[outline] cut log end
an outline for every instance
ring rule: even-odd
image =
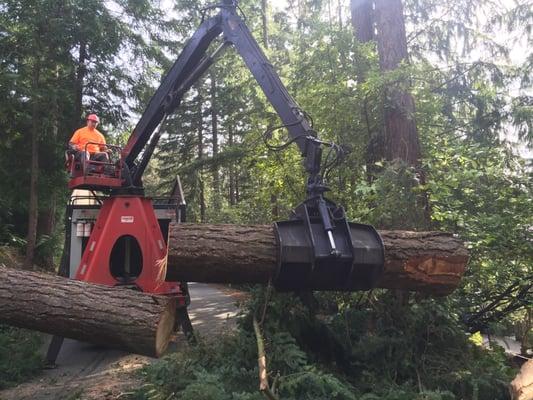
[[[176,317],[176,300],[173,298],[169,298],[169,299],[164,310],[160,315],[160,318],[157,326],[155,338],[155,349],[154,356],[158,358],[163,355],[166,351],[172,334],[174,330]]]
[[[518,374],[510,384],[509,389],[511,396],[512,400],[529,400],[533,399],[533,360],[529,360],[522,366],[520,371]]]

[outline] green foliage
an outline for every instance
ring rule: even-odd
[[[445,145],[439,145],[440,140],[436,138],[435,144],[439,149],[430,167],[432,172],[427,186],[431,194],[433,218],[441,229],[456,232],[468,243],[470,254],[469,272],[465,278],[460,292],[455,297],[466,314],[479,313],[471,316],[473,330],[486,328],[486,321],[502,321],[505,314],[510,315],[514,311],[523,310],[530,306],[532,301],[530,284],[533,273],[531,258],[533,251],[529,230],[532,223],[533,193],[522,161],[512,156],[508,150],[489,148],[477,143],[469,143],[456,139],[445,139]],[[506,308],[507,312],[502,315],[498,311]]]
[[[400,306],[394,296],[386,295],[379,297],[379,301],[370,312],[348,309],[335,319],[338,326],[335,332],[348,332],[346,336],[337,336],[349,353],[350,367],[354,374],[359,374],[359,388],[372,389],[381,382],[416,385],[426,389],[446,389],[454,393],[458,398],[473,399],[476,391],[483,398],[505,399],[507,395],[506,385],[513,376],[512,368],[505,366],[504,352],[496,351],[490,353],[472,344],[446,303],[432,300],[415,301],[407,306]],[[355,313],[355,319],[367,329],[362,333],[350,331],[351,313]],[[361,314],[365,315],[361,322]]]
[[[319,317],[299,298],[278,294],[270,300],[263,326],[271,378],[283,399],[505,399],[504,387],[511,374],[500,351],[487,352],[469,342],[464,330],[498,329],[508,334],[531,306],[533,203],[531,161],[519,156],[531,154],[532,137],[531,54],[510,58],[515,42],[526,52],[531,48],[531,6],[521,0],[496,8],[491,1],[403,1],[411,62],[385,74],[380,71],[375,43],[358,43],[349,20],[348,1],[290,1],[288,10],[261,9],[259,2],[240,0],[248,24],[283,81],[302,108],[314,118],[313,127],[324,141],[334,141],[347,150],[341,165],[326,175],[330,198],[345,207],[351,219],[385,228],[428,229],[418,221],[430,214],[430,228],[458,234],[471,250],[468,271],[459,290],[446,301],[411,299],[401,307],[397,298],[385,293],[320,295],[320,306],[325,312]],[[172,3],[174,14],[159,9],[160,2],[127,0],[75,2],[37,1],[29,8],[23,1],[9,0],[0,4],[0,242],[23,247],[27,221],[30,153],[28,144],[33,121],[39,121],[39,218],[42,223],[55,216],[55,230],[41,224],[38,250],[43,261],[55,255],[61,243],[61,217],[67,197],[62,161],[64,145],[86,111],[97,111],[103,118],[102,130],[122,145],[159,82],[202,17],[204,1],[180,0]],[[284,129],[274,131],[271,138],[264,138],[266,130],[281,123],[238,55],[230,49],[185,96],[179,109],[166,120],[159,149],[144,178],[149,194],[164,194],[179,173],[185,190],[189,221],[220,223],[267,223],[284,218],[305,196],[305,175],[295,146],[282,153],[269,151],[264,141],[279,145],[288,140]],[[148,384],[138,396],[150,398],[258,399],[255,339],[250,328],[252,315],[261,312],[265,299],[262,290],[254,294],[237,336],[166,358],[146,371]],[[386,95],[391,87],[411,90],[416,104],[414,116],[422,149],[422,174],[400,163],[386,163],[378,158]],[[262,11],[267,17],[267,38],[263,38]],[[85,60],[80,60],[82,47],[88,52]]]
[[[21,329],[0,325],[0,390],[21,382],[36,374],[41,370],[42,362],[39,351],[42,343],[42,337],[40,334]]]
[[[181,393],[188,389],[191,394],[205,376],[210,376],[209,381],[214,389],[221,384],[217,382],[223,382],[224,387],[221,393],[250,389],[255,386],[255,380],[257,376],[257,366],[256,362],[257,356],[254,352],[254,342],[251,336],[244,333],[240,336],[222,338],[215,344],[210,344],[203,342],[196,348],[168,355],[159,362],[150,367],[145,371],[148,381],[154,385],[163,388],[165,395],[172,393]]]
[[[180,398],[186,400],[229,400],[231,397],[226,394],[224,388],[223,384],[219,381],[219,377],[211,373],[204,371],[200,371],[195,374],[195,380],[185,387],[185,388],[180,394]]]
[[[169,31],[169,22],[152,1],[117,1],[112,4],[100,0],[65,2],[42,0],[32,2],[31,7],[25,1],[5,0],[0,3],[0,97],[0,128],[2,135],[0,146],[0,243],[23,244],[16,238],[25,237],[27,233],[30,170],[31,160],[31,137],[34,131],[38,139],[38,233],[40,237],[35,260],[40,264],[56,255],[63,234],[61,220],[68,197],[64,167],[64,153],[67,142],[75,129],[79,128],[85,115],[90,112],[98,112],[103,121],[100,129],[110,138],[114,130],[129,125],[128,116],[152,75],[133,68],[124,68],[124,59],[131,58],[140,66],[149,61],[151,69],[161,62],[161,45],[151,46],[152,42],[162,40]]]
[[[355,189],[354,197],[360,201],[359,206],[352,212],[356,220],[362,219],[381,229],[428,230],[425,222],[426,214],[425,193],[420,184],[419,178],[414,168],[410,167],[399,161],[387,163],[381,161],[374,164],[380,171],[375,174],[371,183],[363,182]],[[402,210],[401,214],[398,210]]]
[[[279,391],[284,394],[283,398],[297,400],[301,399],[306,400],[325,400],[329,399],[336,400],[356,400],[357,398],[354,393],[354,389],[331,374],[324,373],[312,367],[307,367],[303,372],[297,373],[288,379],[281,381]]]
[[[360,400],[456,400],[456,398],[451,392],[445,391],[423,392],[418,392],[407,390],[400,388],[394,388],[383,394],[384,395],[367,394],[361,397]]]
[[[257,351],[255,339],[248,331],[243,330],[237,336],[225,338],[215,344],[202,342],[198,348],[166,356],[163,360],[147,368],[144,373],[148,382],[136,395],[140,398],[153,399],[162,398],[191,399],[258,399],[263,398],[257,390]],[[279,333],[274,335],[269,343],[269,348],[273,351],[271,359],[269,353],[269,365],[278,375],[278,390],[283,399],[336,399],[341,400],[355,399],[348,385],[331,374],[323,372],[307,363],[307,357],[288,333]]]
[[[323,314],[319,318],[297,298],[290,295],[273,294],[267,305],[263,330],[270,382],[280,399],[326,399],[447,400],[508,399],[507,385],[516,372],[507,365],[503,349],[486,350],[472,343],[450,310],[450,303],[446,301],[412,299],[407,305],[400,305],[394,296],[382,292],[376,298],[363,301],[355,295],[344,295],[342,302],[327,295],[319,297],[319,308],[323,311],[334,302],[344,305],[338,312]],[[197,347],[169,355],[144,371],[147,385],[137,393],[138,398],[188,398],[192,396],[209,399],[244,398],[261,398],[258,392],[257,345],[250,326],[252,314],[262,314],[265,298],[264,289],[252,290],[252,296],[245,309],[236,334],[210,343],[202,342]]]

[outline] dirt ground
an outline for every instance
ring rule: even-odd
[[[0,400],[72,400],[76,399],[107,400],[124,398],[135,388],[142,384],[136,372],[146,364],[157,362],[155,359],[91,345],[73,340],[66,339],[57,360],[58,368],[43,370],[41,374],[30,381],[11,389],[0,391]],[[216,338],[219,334],[226,333],[235,327],[235,317],[238,311],[236,303],[243,298],[238,291],[218,286],[190,283],[191,303],[189,314],[196,332],[206,339]],[[188,345],[180,332],[171,346],[171,351]],[[45,345],[42,353],[46,351]]]

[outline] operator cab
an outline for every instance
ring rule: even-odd
[[[118,188],[122,187],[123,177],[122,179],[121,165],[123,165],[121,156],[122,148],[114,145],[106,145],[108,157],[108,161],[99,161],[87,158],[82,155],[87,154],[87,145],[97,143],[90,142],[85,145],[85,153],[71,150],[67,150],[65,154],[65,167],[70,174],[70,178],[68,186],[70,190],[78,189],[99,190],[106,191],[113,188]]]

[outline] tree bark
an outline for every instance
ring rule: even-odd
[[[197,100],[197,130],[198,140],[197,157],[200,161],[203,157],[203,123],[202,98],[200,93],[198,93]],[[202,223],[205,222],[206,214],[205,191],[204,183],[201,168],[198,172],[199,198],[200,212],[200,220]]]
[[[79,44],[79,54],[77,66],[76,77],[74,84],[75,101],[74,106],[74,110],[73,125],[75,129],[77,128],[82,121],[83,95],[84,81],[87,69],[86,66],[87,56],[88,58],[87,49],[87,44],[86,40],[82,37]]]
[[[231,159],[229,167],[229,202],[232,206],[236,204],[236,196],[235,173],[235,162]],[[228,144],[230,148],[233,147],[234,144],[233,125],[230,123],[228,127]]]
[[[374,39],[373,14],[373,5],[371,0],[351,0],[350,6],[351,12],[351,20],[355,35],[360,42],[365,43]]]
[[[175,300],[170,297],[154,296],[127,289],[122,289],[85,283],[56,276],[10,268],[0,265],[0,323],[6,324],[71,338],[154,357],[160,357],[166,349],[174,326],[176,305]]]
[[[267,283],[275,278],[277,267],[277,246],[273,225],[210,225],[178,224],[170,227],[167,279],[171,280],[222,283]],[[456,288],[464,272],[468,258],[467,252],[460,240],[446,233],[436,232],[379,231],[385,246],[385,264],[384,273],[378,286],[382,288],[420,291],[440,295],[448,294]]]
[[[34,97],[32,101],[32,119],[31,142],[31,156],[30,179],[30,188],[28,214],[28,221],[27,242],[25,260],[26,266],[30,266],[33,262],[35,256],[35,252],[37,235],[38,211],[38,191],[39,157],[39,131],[40,125],[38,96],[39,94],[40,66],[36,56],[35,65],[33,66],[32,87]]]
[[[414,100],[408,91],[393,87],[388,89],[385,111],[385,126],[384,155],[385,159],[390,161],[399,159],[411,166],[419,167],[420,147],[416,124],[414,117],[415,107]],[[408,55],[403,10],[401,0],[375,0],[375,16],[378,34],[377,39],[380,67],[381,71],[390,71],[399,67],[402,61],[408,61]]]
[[[338,22],[339,26],[339,30],[342,31],[343,29],[343,21],[342,8],[342,4],[341,0],[338,0],[337,3]]]
[[[383,159],[383,134],[381,129],[376,129],[375,124],[372,124],[368,107],[368,102],[365,97],[361,110],[363,120],[365,121],[368,138],[365,154],[367,182],[372,183],[375,177],[379,174],[380,168],[375,163]],[[351,18],[351,22],[355,37],[360,43],[366,43],[375,39],[374,28],[374,13],[372,0],[351,0],[350,4]],[[363,84],[365,80],[366,71],[356,62],[356,79],[358,83]]]
[[[57,203],[57,196],[55,192],[52,192],[48,201],[47,207],[38,211],[37,231],[37,237],[41,238],[44,236],[52,237],[54,233],[56,221]],[[38,265],[49,271],[54,271],[55,267],[53,253],[53,251],[48,251],[44,254],[40,254],[36,261],[37,261]]]
[[[268,41],[268,7],[267,0],[261,0],[261,6],[262,28],[262,39],[264,47],[268,49],[269,48]]]
[[[383,138],[375,141],[375,159],[383,158],[388,161],[399,161],[414,169],[416,176],[412,181],[412,187],[426,184],[425,174],[421,166],[421,150],[415,118],[415,103],[413,97],[408,89],[409,85],[403,85],[392,83],[385,90]],[[402,62],[408,62],[408,53],[402,0],[375,0],[374,16],[377,30],[377,44],[380,69],[385,72],[394,70],[400,66]],[[408,205],[411,210],[405,214],[412,215],[419,215],[416,221],[411,221],[407,223],[408,228],[428,229],[431,225],[430,207],[427,192],[421,192],[417,197],[415,204]]]
[[[45,205],[41,204],[38,208],[37,227],[37,238],[44,236],[52,237],[55,229],[57,205],[57,194],[55,190],[51,190],[47,186],[45,198],[48,197]],[[54,146],[59,142],[64,142],[59,137],[59,115],[58,92],[55,88],[60,87],[59,82],[59,68],[56,64],[54,68],[53,77],[54,88],[50,92],[50,128],[51,137],[46,142],[52,142]],[[39,147],[39,158],[41,166],[41,173],[48,174],[53,174],[49,166],[54,164],[53,160],[58,154],[53,148],[51,149],[44,145]],[[45,251],[43,255],[42,253],[37,261],[39,265],[50,271],[54,271],[55,267],[53,253],[50,248],[50,251]],[[50,54],[50,59],[53,59],[53,54]]]
[[[216,75],[214,71],[211,74],[210,96],[211,106],[211,116],[212,138],[212,154],[213,160],[215,160],[219,152],[218,123],[218,118],[217,99],[216,101],[217,94]],[[221,204],[220,197],[220,179],[218,162],[215,161],[212,165],[213,187],[213,205],[214,209],[219,209]]]

